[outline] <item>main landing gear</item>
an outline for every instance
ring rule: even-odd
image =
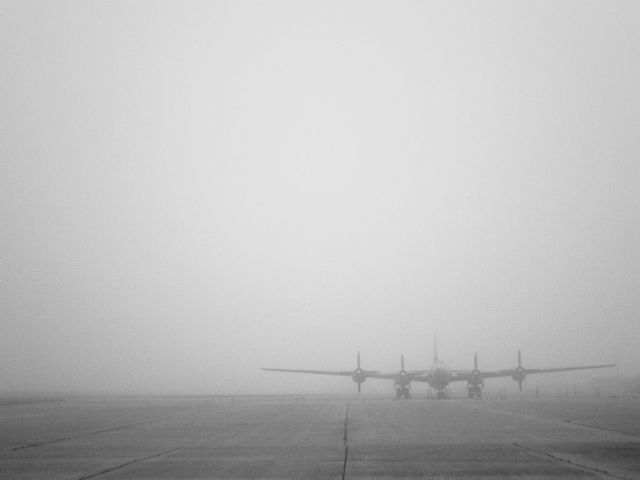
[[[410,397],[410,390],[408,387],[404,387],[396,386],[396,398],[399,399],[409,399]]]
[[[468,397],[472,399],[475,398],[481,398],[482,396],[482,390],[481,386],[468,385]]]

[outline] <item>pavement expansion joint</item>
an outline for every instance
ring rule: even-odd
[[[622,431],[604,427],[596,425],[587,424],[572,420],[566,420],[566,423],[582,427],[587,428],[595,429],[619,434],[626,435],[637,438],[640,437],[640,435],[629,432]]]
[[[508,415],[530,421],[543,422],[555,424],[562,423],[577,428],[582,428],[595,429],[636,438],[640,437],[640,435],[619,430],[583,423],[569,419],[564,420],[549,418],[544,418],[539,416],[523,413],[506,411],[486,404],[479,405],[475,402],[473,405],[469,405],[470,408],[476,408],[501,414]]]
[[[620,480],[631,480],[630,478],[610,473],[610,472],[573,461],[554,454],[519,443],[513,443],[513,445],[530,453],[543,457],[549,458],[559,463],[570,465],[575,468],[609,478],[612,478]]]
[[[86,480],[107,474],[112,472],[129,466],[135,464],[147,461],[154,458],[170,454],[181,450],[181,446],[173,449],[157,453],[144,457],[132,460],[115,466],[95,473],[78,478],[78,480]]]
[[[62,442],[74,439],[105,433],[121,431],[152,423],[150,422],[141,422],[133,424],[117,426],[115,427],[85,432],[80,434],[46,440],[27,444],[19,445],[10,449],[12,451],[16,451],[43,446],[45,445]]]
[[[344,458],[342,474],[342,480],[344,480],[346,475],[346,470],[348,458],[348,421],[350,405],[350,400],[346,406],[344,422],[343,444],[344,448]]]

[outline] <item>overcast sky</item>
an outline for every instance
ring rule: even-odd
[[[414,1],[311,2],[0,1],[0,389],[175,393],[249,393],[354,390],[351,381],[262,373],[258,367],[352,369],[359,349],[366,369],[396,370],[403,352],[409,369],[426,368],[432,359],[432,334],[439,334],[441,355],[454,369],[470,368],[475,350],[486,369],[514,367],[519,347],[529,368],[619,362],[618,374],[640,374],[640,3],[633,1]]]

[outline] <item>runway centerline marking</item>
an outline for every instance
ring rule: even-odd
[[[173,453],[182,449],[180,447],[169,450],[161,452],[144,457],[132,460],[98,472],[85,476],[78,478],[78,480],[86,480],[110,473],[111,472],[139,463],[155,458]]]

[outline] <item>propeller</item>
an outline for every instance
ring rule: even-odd
[[[400,388],[407,392],[408,392],[412,378],[412,375],[408,373],[405,369],[405,363],[403,354],[401,354],[400,370],[396,376],[395,380],[396,388]]]
[[[526,371],[522,365],[522,359],[521,352],[522,351],[518,350],[518,365],[514,372],[512,376],[513,380],[517,381],[519,386],[519,390],[521,393],[523,386],[523,382],[526,377]]]
[[[518,350],[518,370],[521,371],[522,369],[522,363],[521,352],[522,351]],[[520,393],[522,390],[522,384],[524,379],[523,378],[519,378],[518,380],[519,388]]]
[[[479,386],[483,384],[483,380],[481,376],[481,374],[478,368],[478,357],[477,353],[474,353],[474,367],[469,378],[468,379],[468,383],[475,386]]]
[[[358,393],[361,393],[361,385],[366,379],[366,373],[361,367],[361,361],[360,352],[357,352],[357,367],[354,371],[352,377],[353,381],[357,383],[357,389]]]
[[[359,372],[361,369],[361,365],[360,352],[357,352],[357,371]],[[363,382],[359,382],[358,381],[357,386],[358,393],[361,393],[361,383]]]

